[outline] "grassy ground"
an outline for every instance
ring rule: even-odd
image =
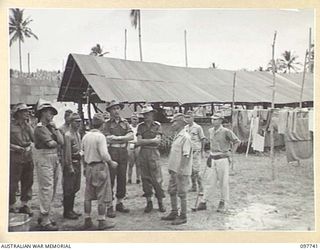
[[[153,202],[156,209],[149,214],[144,214],[145,200],[142,196],[142,185],[133,184],[127,185],[127,198],[124,203],[132,211],[128,214],[117,214],[117,218],[111,219],[116,222],[115,230],[123,231],[168,230],[243,230],[248,231],[265,230],[288,231],[303,231],[314,230],[314,181],[312,159],[301,162],[301,166],[286,163],[285,152],[277,152],[276,159],[277,176],[275,181],[271,180],[270,158],[266,155],[250,155],[247,159],[244,154],[238,154],[234,156],[234,170],[230,175],[230,202],[228,214],[216,213],[219,192],[215,192],[209,205],[208,211],[191,212],[191,207],[193,207],[196,199],[196,193],[188,193],[188,224],[173,227],[170,223],[159,220],[164,215],[157,210],[157,201]],[[62,218],[62,190],[60,184],[56,198],[52,205],[53,215],[61,230],[80,230],[83,223],[83,216],[76,221],[66,220]],[[37,219],[39,212],[38,198],[34,196],[32,203],[32,208],[35,213],[31,223],[31,230],[38,230]],[[75,210],[83,212],[84,179],[82,181],[82,187],[76,198]],[[167,157],[161,158],[164,178],[164,187],[166,190],[168,184]],[[168,195],[164,200],[168,211],[170,210],[170,203]],[[93,206],[93,219],[97,218],[96,205],[94,201]],[[34,193],[37,194],[37,183],[35,179]]]

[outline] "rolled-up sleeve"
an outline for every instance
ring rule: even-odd
[[[199,137],[201,140],[206,138],[204,134],[203,129],[200,125],[198,129],[199,131]]]

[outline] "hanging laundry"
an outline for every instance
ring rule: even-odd
[[[287,161],[289,162],[311,158],[313,154],[313,141],[309,131],[309,119],[304,112],[295,110],[288,112],[288,117],[287,130],[285,136],[285,140],[287,157]]]
[[[278,133],[280,134],[284,134],[286,133],[288,118],[288,111],[287,109],[283,109],[279,111],[279,115],[278,128]]]
[[[314,129],[313,125],[314,123],[314,113],[313,109],[310,109],[309,112],[308,121],[309,119],[308,123],[309,127],[309,131],[312,131],[313,133]]]

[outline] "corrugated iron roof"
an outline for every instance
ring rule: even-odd
[[[172,66],[157,63],[141,62],[111,58],[76,54],[70,54],[62,81],[58,99],[60,101],[76,101],[86,89],[89,83],[101,101],[109,101],[114,99],[123,102],[177,102],[181,104],[187,103],[232,102],[233,71],[217,69],[191,68]],[[268,72],[260,72],[238,71],[236,78],[236,88],[235,101],[238,103],[266,103],[271,102],[272,90],[272,74]],[[302,74],[281,75],[277,74],[276,81],[276,90],[275,103],[279,104],[299,102],[300,93],[302,78]],[[305,88],[304,89],[303,101],[313,101],[313,74],[306,74]]]

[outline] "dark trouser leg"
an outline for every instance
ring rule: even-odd
[[[10,155],[10,175],[9,194],[9,204],[10,206],[15,204],[16,200],[16,193],[18,188],[18,184],[20,180],[22,169],[22,165],[17,162],[13,160],[14,155]]]
[[[124,198],[126,194],[126,177],[127,169],[128,157],[128,153],[126,148],[119,148],[118,151],[119,149],[118,157],[119,155],[118,161],[119,167],[118,165],[117,178],[117,190],[116,197],[120,199]]]
[[[139,154],[139,162],[141,170],[142,183],[142,187],[144,192],[144,197],[149,198],[147,197],[152,197],[153,193],[152,188],[152,183],[150,169],[148,163],[148,156],[149,152],[148,149],[146,149],[142,148]]]
[[[148,160],[148,164],[150,171],[152,185],[155,191],[155,196],[160,200],[165,197],[164,192],[164,191],[162,188],[162,181],[163,183],[162,173],[160,165],[160,153],[158,149],[149,149]]]
[[[199,189],[199,193],[203,193],[203,188],[201,175],[200,175],[198,171],[197,177],[197,181]]]
[[[32,196],[33,177],[33,172],[34,166],[32,161],[31,161],[23,164],[22,165],[21,184],[21,201],[24,202],[31,200]]]

